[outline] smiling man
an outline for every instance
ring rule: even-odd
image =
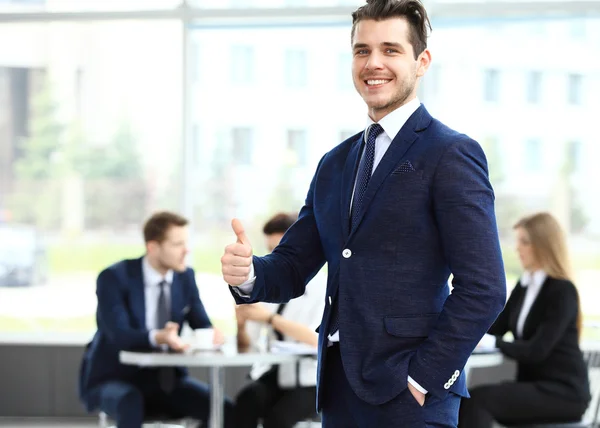
[[[382,427],[423,428],[456,427],[460,398],[468,396],[463,369],[472,351],[505,305],[506,287],[494,212],[494,194],[489,182],[486,159],[478,143],[433,119],[416,97],[418,84],[432,61],[427,45],[429,22],[425,9],[418,0],[372,0],[353,13],[352,42],[354,85],[368,107],[367,127],[326,154],[318,166],[299,217],[272,253],[264,257],[252,257],[252,248],[239,219],[232,222],[238,241],[228,246],[222,259],[223,275],[238,303],[262,301],[283,302],[303,294],[308,281],[328,262],[328,280],[325,308],[320,328],[317,400],[325,428]],[[453,293],[449,294],[448,278],[453,273]]]

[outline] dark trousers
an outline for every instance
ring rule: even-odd
[[[423,408],[414,398],[408,388],[402,391],[399,395],[388,402],[381,405],[372,405],[365,402],[355,395],[349,384],[344,371],[338,344],[327,348],[324,378],[322,408],[323,428],[456,428],[457,424],[460,399],[458,395],[450,393],[442,400],[428,394]]]
[[[260,419],[264,428],[291,428],[298,422],[316,415],[316,387],[300,387],[292,389],[283,389],[279,387],[277,380],[277,368],[273,368],[258,379],[248,384],[241,390],[236,399],[235,428],[256,428]]]
[[[575,401],[569,401],[546,392],[533,382],[507,382],[499,384],[476,387],[470,393],[472,398],[463,400],[460,410],[459,428],[492,428],[494,420],[506,426],[532,423],[554,423],[579,421],[587,408],[587,403]]]
[[[156,414],[167,415],[172,418],[181,418],[188,417],[202,421],[205,425],[209,415],[209,391],[206,385],[188,376],[178,378],[173,390],[169,393],[164,392],[160,387],[156,370],[143,370],[137,378],[127,382],[115,380],[102,383],[89,392],[94,395],[99,405],[99,410],[103,411],[116,421],[118,428],[141,428],[145,417]],[[232,428],[233,405],[228,400],[225,405],[225,427]]]

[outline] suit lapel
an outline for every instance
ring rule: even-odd
[[[514,310],[510,313],[509,322],[509,327],[515,337],[516,337],[518,319],[523,305],[525,293],[526,291],[519,281],[517,285],[516,285],[519,295],[518,295],[514,306]]]
[[[130,297],[129,302],[133,317],[137,319],[141,327],[146,327],[146,307],[142,266],[142,258],[128,261],[128,274],[130,281],[128,282],[130,287],[129,294]]]
[[[350,221],[349,217],[350,213],[350,203],[352,196],[356,174],[358,168],[364,134],[364,131],[353,144],[348,154],[343,172],[341,185],[342,189],[341,206],[342,230],[344,240],[347,240],[350,232]]]
[[[174,273],[170,292],[171,308],[171,315],[170,319],[179,323],[180,319],[181,311],[183,308],[183,303],[182,282],[181,275],[177,273]]]
[[[381,185],[394,169],[408,150],[418,137],[417,131],[421,130],[429,124],[431,118],[423,106],[420,106],[404,125],[395,137],[373,174],[369,182],[363,201],[362,208],[357,214],[359,218],[356,227],[358,228],[371,202]]]
[[[544,300],[543,294],[544,294],[549,277],[546,277],[539,291],[532,304],[523,324],[522,337],[525,337],[525,334],[528,329],[529,324],[534,321],[539,321],[537,316],[538,308],[540,308],[540,305],[543,305],[542,301]],[[522,301],[524,301],[525,293],[523,293],[523,297]],[[522,304],[520,308],[522,310]]]

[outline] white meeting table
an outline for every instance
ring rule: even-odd
[[[250,366],[255,363],[278,364],[295,361],[303,355],[261,352],[255,350],[239,351],[233,347],[225,345],[221,350],[211,351],[195,351],[183,353],[161,353],[157,352],[149,353],[141,352],[121,351],[119,356],[121,364],[133,365],[144,367],[159,367],[163,366],[176,367],[208,367],[210,371],[210,405],[209,428],[222,428],[224,423],[224,402],[225,396],[224,367]]]
[[[181,354],[173,353],[149,353],[124,351],[120,352],[120,363],[145,367],[159,367],[163,366],[182,367],[208,367],[210,371],[210,388],[211,394],[210,405],[209,428],[224,428],[224,402],[225,396],[224,367],[250,366],[255,363],[278,364],[289,362],[293,362],[306,355],[287,353],[260,352],[255,350],[239,351],[234,347],[225,345],[222,350],[214,351],[195,351]],[[469,359],[464,369],[465,374],[468,379],[469,371],[473,368],[479,368],[497,366],[503,363],[503,354],[497,353],[474,353]]]

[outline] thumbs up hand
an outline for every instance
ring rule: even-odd
[[[242,223],[237,219],[232,219],[232,227],[237,239],[236,243],[230,244],[225,248],[225,252],[221,259],[223,277],[226,282],[233,286],[238,286],[247,281],[250,273],[250,268],[252,264],[252,247],[246,234]]]

